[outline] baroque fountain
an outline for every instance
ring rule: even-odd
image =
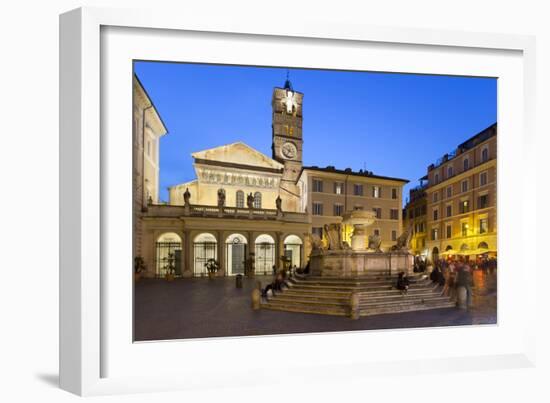
[[[324,225],[324,229],[329,243],[326,247],[317,236],[311,236],[312,251],[310,257],[310,266],[311,274],[315,276],[336,277],[359,277],[374,273],[378,274],[384,270],[391,275],[403,271],[408,274],[412,274],[413,264],[413,257],[409,252],[408,246],[412,235],[412,228],[408,228],[397,240],[395,244],[387,252],[380,249],[381,241],[378,235],[367,235],[367,229],[376,219],[374,211],[355,210],[345,214],[339,222]],[[342,225],[350,225],[354,228],[351,237],[351,245],[342,240]]]

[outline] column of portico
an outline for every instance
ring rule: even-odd
[[[217,275],[220,276],[224,276],[226,273],[225,255],[224,251],[225,241],[223,238],[223,232],[221,231],[216,231],[217,243],[217,258],[219,265],[220,269]]]
[[[276,267],[278,270],[282,268],[282,262],[281,257],[284,253],[284,249],[282,232],[276,232],[275,237],[275,263]]]
[[[247,263],[251,256],[251,254],[255,253],[255,245],[253,237],[253,232],[251,231],[247,231],[246,233],[247,239],[246,258]],[[254,264],[255,266],[255,261]]]
[[[183,277],[193,277],[193,260],[191,230],[187,229],[184,232],[183,248],[184,258],[184,266]]]

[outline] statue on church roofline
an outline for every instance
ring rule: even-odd
[[[226,195],[225,197],[225,192],[223,189],[219,189],[217,194],[218,196],[218,207],[222,207],[225,205],[225,201]]]
[[[191,193],[190,193],[188,188],[186,188],[186,190],[183,195],[184,201],[184,205],[187,206],[191,203],[189,203],[190,201]]]
[[[252,210],[254,202],[254,197],[252,193],[249,193],[247,196],[247,207]]]
[[[280,196],[280,195],[276,198],[275,203],[276,201],[276,208],[278,212],[282,212],[282,200]]]

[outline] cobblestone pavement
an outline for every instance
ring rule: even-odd
[[[342,317],[263,310],[255,311],[251,309],[251,294],[255,281],[261,280],[264,285],[271,280],[267,277],[261,277],[254,280],[245,279],[243,289],[236,289],[234,278],[198,279],[177,279],[171,282],[159,279],[143,279],[135,284],[135,324],[134,332],[136,341],[233,336],[280,334],[336,331],[363,330],[487,324],[497,324],[497,309],[496,274],[486,274],[478,270],[474,274],[475,286],[474,290],[473,307],[466,311],[455,308],[437,309],[424,311],[377,315],[353,320],[346,317]]]

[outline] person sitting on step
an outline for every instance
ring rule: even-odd
[[[284,279],[283,274],[279,272],[271,283],[266,285],[266,286],[262,292],[262,296],[266,298],[267,298],[268,294],[268,291],[271,290],[272,295],[275,296],[275,291],[282,291],[282,287],[284,283]]]
[[[407,294],[410,283],[410,282],[407,276],[405,276],[405,272],[401,271],[398,275],[397,283],[396,284],[396,288],[401,291],[402,296],[403,295]]]

